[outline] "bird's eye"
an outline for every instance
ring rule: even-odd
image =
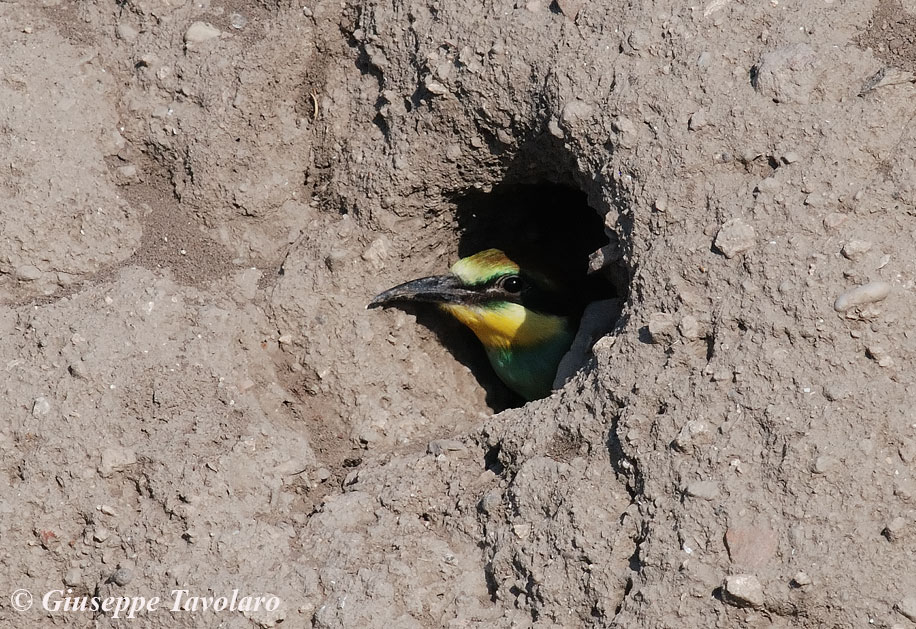
[[[524,287],[524,282],[518,275],[512,275],[503,279],[501,283],[502,289],[509,293],[520,293]]]

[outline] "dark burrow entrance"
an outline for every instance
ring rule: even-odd
[[[564,288],[564,299],[578,302],[580,309],[590,303],[614,298],[626,299],[628,272],[619,260],[599,265],[592,255],[601,250],[608,251],[609,240],[602,217],[589,205],[586,194],[573,187],[551,183],[503,184],[486,193],[474,191],[454,198],[459,241],[458,258],[466,258],[486,249],[498,249],[523,268],[534,268],[547,274]],[[480,342],[469,329],[441,313],[417,310],[421,322],[434,330],[442,342],[458,360],[470,368],[487,392],[487,402],[496,411],[523,405],[525,400],[510,390],[495,373]],[[606,322],[606,329],[611,330],[614,320]]]
[[[574,187],[552,183],[531,184],[501,185],[486,193],[472,191],[456,199],[459,236],[459,257],[465,257],[483,249],[499,248],[522,265],[530,264],[542,268],[571,286],[587,302],[616,297],[625,298],[628,281],[626,270],[622,265],[610,265],[594,273],[589,273],[589,257],[610,243],[602,218],[588,203],[587,195]]]

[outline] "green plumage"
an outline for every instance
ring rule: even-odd
[[[562,331],[545,340],[542,344],[521,348],[506,349],[485,347],[486,352],[490,362],[500,379],[511,389],[529,401],[549,396],[551,392],[559,363],[572,344],[575,332],[565,325]]]

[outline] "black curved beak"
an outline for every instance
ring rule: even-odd
[[[417,279],[398,285],[379,294],[368,304],[367,308],[382,307],[402,302],[447,303],[465,303],[477,293],[464,287],[457,276],[450,274],[446,275],[426,277]]]

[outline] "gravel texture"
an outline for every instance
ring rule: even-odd
[[[293,627],[893,627],[916,620],[916,577],[910,551],[916,515],[915,370],[916,127],[913,123],[916,9],[912,0],[845,2],[550,2],[239,0],[8,0],[0,3],[0,368],[0,459],[4,481],[0,506],[0,626]],[[549,398],[515,408],[468,332],[424,310],[364,310],[371,296],[404,280],[445,271],[466,244],[467,196],[507,185],[550,182],[582,190],[608,237],[588,253],[592,270],[630,287],[626,298],[590,310],[588,341],[564,365],[562,389]],[[39,595],[68,587],[74,596],[161,596],[184,589],[183,611],[148,611],[132,622],[109,613],[43,612]],[[191,610],[192,597],[230,596],[277,597],[277,609]],[[17,613],[9,596],[19,587],[32,591],[37,607]]]

